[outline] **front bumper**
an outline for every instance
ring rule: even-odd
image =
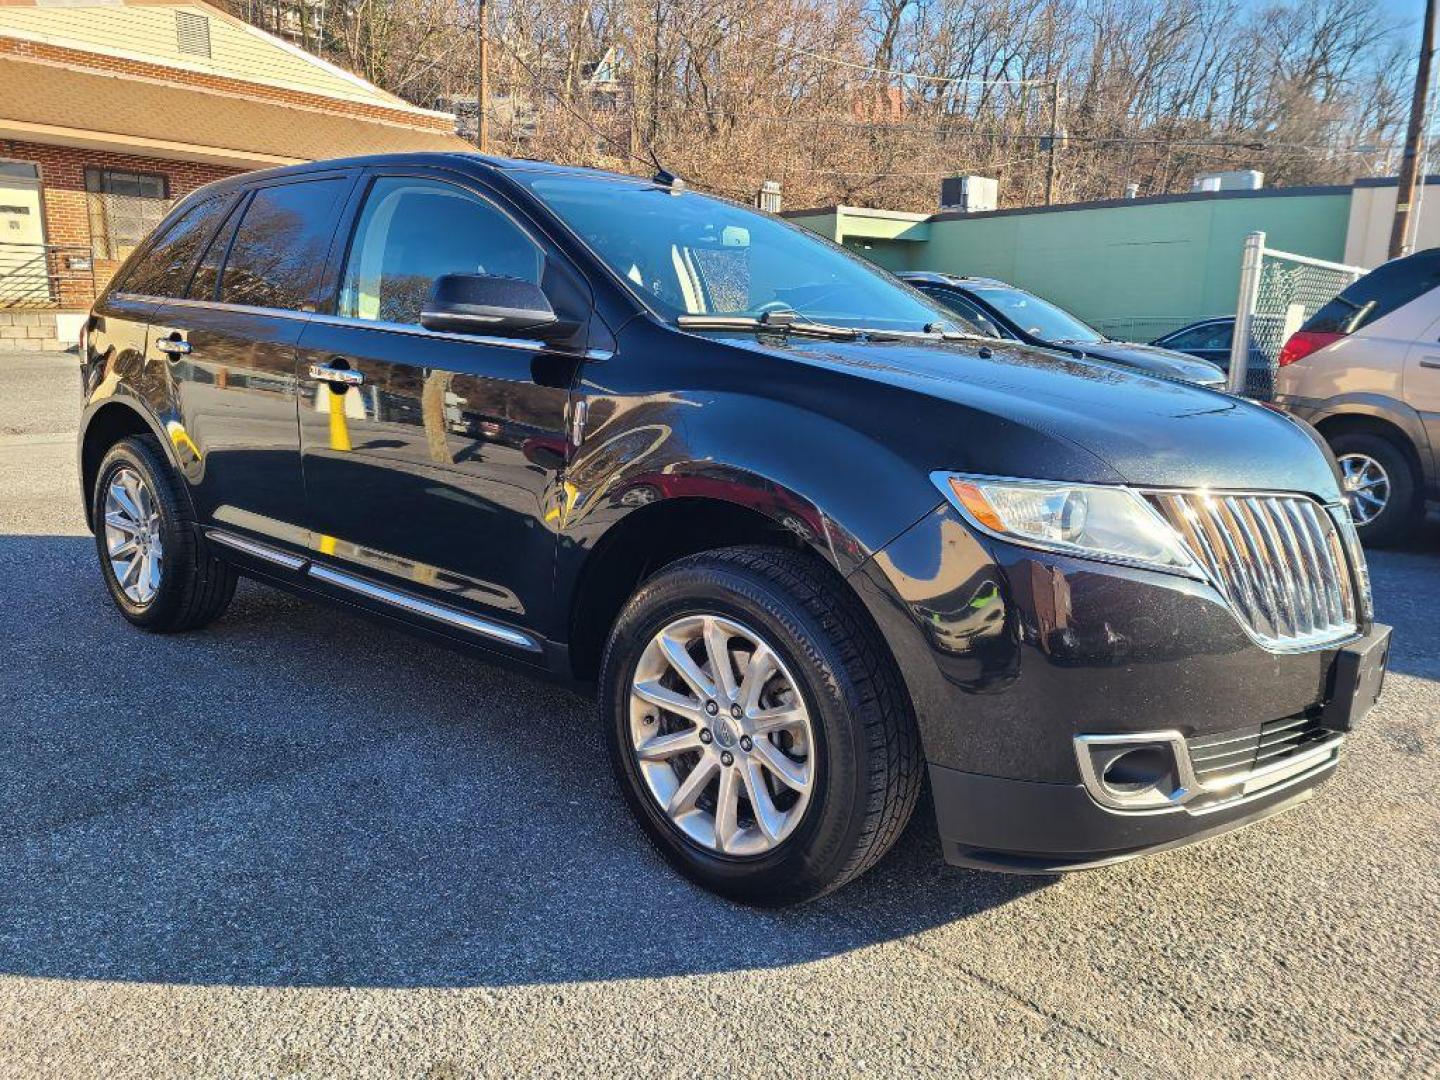
[[[1354,636],[1321,648],[1284,652],[1264,648],[1245,631],[1227,602],[1207,582],[1024,549],[973,535],[946,505],[891,544],[851,578],[891,645],[914,704],[930,772],[939,829],[950,862],[1019,871],[1048,872],[1099,865],[1190,842],[1250,823],[1302,802],[1336,767],[1346,727],[1335,702],[1378,691],[1378,681],[1352,689],[1344,660],[1369,649],[1382,663],[1389,629],[1365,623]],[[1176,768],[1159,806],[1106,796],[1092,766],[1108,769],[1105,754],[1089,759],[1086,739],[1164,744]]]
[[[1211,838],[1288,810],[1312,798],[1317,785],[1332,774],[1339,752],[1338,741],[1331,752],[1300,775],[1255,795],[1234,800],[1205,813],[1116,813],[1096,805],[1083,785],[1044,783],[973,774],[931,765],[929,772],[944,858],[953,865],[1017,873],[1050,873],[1093,868]]]

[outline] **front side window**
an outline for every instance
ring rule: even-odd
[[[918,331],[933,323],[950,321],[943,311],[900,284],[878,268],[807,231],[761,213],[695,192],[673,193],[668,189],[628,179],[517,170],[512,177],[524,184],[661,316],[672,319],[684,315],[761,316],[770,311],[790,310],[809,320],[851,328]]]
[[[979,297],[1032,336],[1046,342],[1088,344],[1100,343],[1105,340],[1103,335],[1068,312],[1036,296],[1008,286],[979,286],[974,290]]]
[[[221,195],[202,200],[182,214],[151,247],[119,287],[126,292],[159,297],[179,297],[184,293],[194,261],[211,230],[230,203],[230,197]]]
[[[333,230],[335,205],[348,183],[338,178],[300,182],[259,189],[244,212],[221,275],[219,299],[225,303],[300,311],[312,302],[319,271],[324,262]]]
[[[931,289],[926,292],[955,314],[964,329],[980,336],[1002,338],[1006,336],[994,322],[972,302],[956,291],[943,289]]]
[[[90,167],[84,170],[92,250],[96,258],[118,260],[126,258],[161,222],[170,208],[166,177],[159,175]]]
[[[373,184],[355,229],[342,281],[338,315],[368,320],[416,325],[435,278],[448,274],[478,274],[516,278],[539,284],[543,270],[543,252],[505,213],[466,190],[439,181],[408,177],[382,177]]]

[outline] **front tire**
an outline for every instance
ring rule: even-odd
[[[677,869],[707,888],[743,902],[774,906],[804,902],[838,888],[868,870],[893,844],[914,811],[924,768],[914,721],[888,648],[856,600],[812,557],[770,548],[742,546],[694,556],[669,565],[644,583],[626,604],[610,636],[602,666],[600,699],[615,772],[629,807],[654,844]]]
[[[1352,432],[1337,436],[1329,442],[1341,470],[1342,485],[1360,538],[1364,544],[1381,546],[1401,542],[1418,523],[1423,506],[1419,496],[1418,479],[1405,453],[1386,437],[1364,432]]]
[[[157,441],[147,436],[132,436],[119,441],[102,459],[92,499],[92,521],[102,574],[116,606],[130,623],[155,632],[175,632],[202,627],[220,616],[229,605],[237,583],[234,569],[212,555],[190,511],[188,502]]]

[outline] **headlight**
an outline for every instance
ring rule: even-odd
[[[954,506],[979,530],[1014,543],[1091,558],[1203,576],[1176,533],[1138,493],[1122,487],[992,478],[937,471],[931,477]]]

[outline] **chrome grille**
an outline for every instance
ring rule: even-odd
[[[1335,519],[1317,502],[1300,496],[1180,492],[1154,492],[1149,499],[1179,533],[1195,558],[1253,636],[1268,648],[1301,650],[1334,641],[1354,633],[1357,627],[1356,600],[1350,565]]]
[[[1224,732],[1216,735],[1195,737],[1187,741],[1195,776],[1202,785],[1219,786],[1227,781],[1278,763],[1316,744],[1331,738],[1335,735],[1323,727],[1317,715],[1301,714],[1245,730]]]

